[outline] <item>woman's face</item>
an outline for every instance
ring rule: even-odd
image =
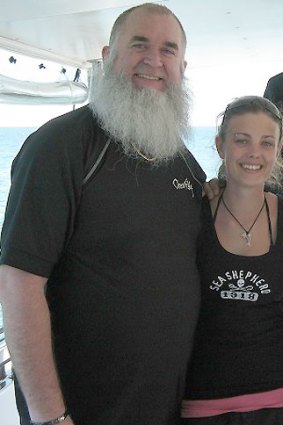
[[[236,115],[229,120],[226,133],[224,139],[217,137],[216,142],[217,149],[220,156],[224,161],[226,171],[227,181],[234,182],[239,185],[247,186],[264,185],[265,181],[269,178],[278,155],[280,131],[278,123],[267,114],[262,111],[257,113],[245,113],[241,115]]]

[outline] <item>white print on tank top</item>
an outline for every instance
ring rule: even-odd
[[[226,271],[223,276],[218,276],[217,279],[213,280],[209,288],[214,291],[218,291],[221,298],[225,299],[241,301],[252,301],[254,302],[258,300],[259,295],[265,295],[271,292],[268,285],[264,279],[260,278],[260,276],[256,274],[251,271],[239,270]]]
[[[176,177],[172,182],[174,187],[178,190],[183,190],[183,189],[191,191],[192,198],[194,196],[193,186],[189,179],[187,177],[183,182],[179,182],[179,181]]]

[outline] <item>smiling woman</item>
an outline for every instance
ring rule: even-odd
[[[283,269],[282,261],[283,245],[283,199],[270,192],[265,191],[265,185],[273,174],[274,180],[282,166],[280,152],[282,140],[282,117],[276,106],[266,99],[255,96],[248,96],[236,100],[226,107],[216,139],[217,150],[223,161],[225,172],[225,186],[219,195],[210,202],[205,198],[203,202],[203,227],[199,238],[198,253],[198,264],[202,289],[202,303],[192,360],[188,372],[186,398],[183,402],[182,416],[184,424],[198,425],[231,425],[235,423],[265,425],[283,423],[283,369],[282,365],[283,339],[282,311],[281,306],[283,294],[281,280]],[[242,365],[249,364],[248,370]]]

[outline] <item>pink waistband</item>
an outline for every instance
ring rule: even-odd
[[[213,416],[231,412],[245,412],[267,408],[283,407],[283,387],[278,389],[264,392],[219,399],[201,400],[183,400],[181,412],[181,417],[186,418],[192,418]]]

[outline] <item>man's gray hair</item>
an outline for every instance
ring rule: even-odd
[[[174,13],[168,8],[166,6],[154,3],[145,3],[140,5],[128,9],[118,16],[118,17],[114,23],[112,29],[109,42],[109,46],[111,47],[115,44],[117,37],[123,26],[128,16],[134,11],[139,9],[143,9],[148,12],[158,14],[165,15],[169,15],[173,16],[179,25],[182,33],[184,46],[184,50],[186,47],[187,41],[185,32],[183,27],[180,21]]]

